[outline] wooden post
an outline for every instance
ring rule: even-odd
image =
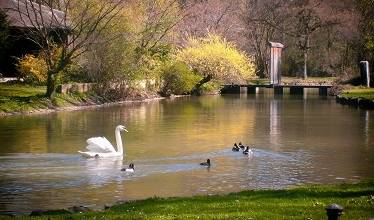
[[[367,61],[361,61],[360,64],[360,70],[362,81],[369,89],[370,86],[370,77],[369,66],[369,62]]]
[[[282,49],[284,46],[284,45],[280,43],[270,42],[269,43],[271,47],[271,53],[270,72],[270,84],[275,85],[279,85],[281,82],[281,55]]]

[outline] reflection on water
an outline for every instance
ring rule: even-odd
[[[147,198],[153,196],[176,196],[202,194],[223,193],[256,188],[280,188],[292,185],[308,183],[330,183],[342,181],[355,181],[373,176],[373,135],[372,112],[338,105],[331,99],[322,99],[312,92],[299,96],[274,96],[264,89],[255,94],[241,95],[197,97],[129,104],[98,109],[36,116],[20,116],[0,118],[0,213],[27,213],[36,208],[52,209],[84,204],[96,209],[119,200]],[[76,151],[84,149],[86,139],[93,136],[105,136],[114,144],[114,127],[119,124],[125,124],[130,132],[123,134],[126,154],[124,160],[112,159],[86,159],[79,156]],[[232,143],[241,141],[255,147],[254,155],[248,157],[239,152],[231,152]],[[135,173],[131,174],[119,171],[131,162],[135,163]],[[197,165],[208,158],[212,159],[212,167],[208,169]]]

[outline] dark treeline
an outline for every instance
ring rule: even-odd
[[[205,1],[189,1],[196,4],[191,15],[180,26],[180,32],[196,35],[204,35],[208,31],[218,33],[235,42],[243,49],[255,57],[257,75],[264,77],[268,75],[267,69],[269,58],[268,41],[282,42],[285,46],[283,61],[283,74],[293,76],[337,76],[343,74],[352,74],[357,73],[358,61],[363,60],[369,60],[373,65],[373,27],[374,1],[370,0],[241,0],[226,1],[219,0],[209,0]]]

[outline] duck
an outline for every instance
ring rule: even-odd
[[[201,166],[205,166],[210,167],[211,166],[210,159],[206,159],[208,160],[205,162],[200,163]]]
[[[243,154],[248,155],[252,155],[253,154],[253,150],[248,147],[250,146],[246,146],[244,152],[243,150]]]
[[[122,168],[121,171],[124,171],[130,173],[134,173],[135,171],[134,164],[132,163],[130,163],[128,167],[129,168]]]
[[[240,149],[238,145],[236,144],[238,143],[234,143],[234,148],[233,146],[232,151],[239,151]]]
[[[240,142],[239,141],[239,146],[243,151],[245,148],[245,146]]]

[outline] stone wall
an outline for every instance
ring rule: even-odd
[[[76,92],[82,93],[87,92],[91,90],[95,84],[96,83],[70,83],[68,84],[63,84],[58,87],[57,92],[64,94],[73,93],[78,93]]]

